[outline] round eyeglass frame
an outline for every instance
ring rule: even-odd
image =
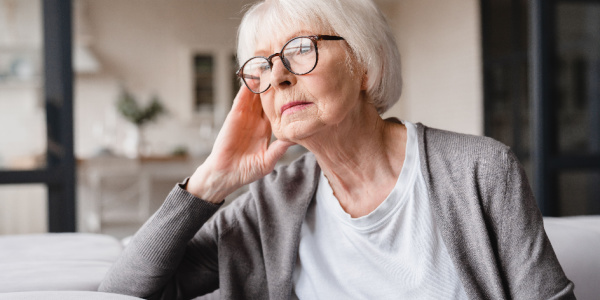
[[[307,74],[311,72],[315,69],[318,62],[318,52],[317,41],[326,40],[344,40],[344,38],[339,36],[327,35],[311,35],[307,36],[298,36],[291,39],[285,43],[280,52],[274,53],[267,57],[261,56],[256,56],[252,57],[245,62],[236,73],[236,76],[242,79],[247,88],[253,93],[258,94],[265,92],[271,87],[270,83],[264,90],[257,92],[251,89],[245,79],[242,72],[247,63],[256,58],[261,58],[265,59],[269,64],[269,66],[272,70],[273,64],[272,59],[275,57],[279,57],[287,70],[291,73],[297,75],[303,75]],[[301,38],[306,38],[310,39],[313,44],[315,49],[315,63],[309,71],[302,73],[297,73],[291,70],[291,66],[286,63],[285,57],[283,54],[283,50],[293,41]]]

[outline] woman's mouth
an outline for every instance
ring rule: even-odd
[[[286,104],[281,107],[281,113],[282,117],[284,115],[293,113],[301,110],[307,107],[312,104],[314,104],[310,102],[296,101],[295,102],[291,102]]]

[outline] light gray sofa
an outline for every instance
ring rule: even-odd
[[[71,299],[126,300],[139,298],[95,292],[108,269],[123,249],[121,242],[109,236],[94,234],[39,234],[41,235],[0,236],[0,299],[57,299],[66,300]],[[575,284],[575,293],[578,299],[600,299],[600,216],[585,216],[587,217],[544,218],[545,228],[566,274]],[[198,298],[203,300],[218,299],[218,292]]]
[[[564,271],[569,279],[575,283],[575,294],[578,299],[582,300],[591,299],[600,299],[600,216],[582,216],[578,217],[550,218],[544,218],[544,227]]]
[[[96,234],[70,233],[62,234],[47,234],[0,236],[0,299],[136,299],[131,297],[124,298],[114,295],[91,292],[97,290],[100,282],[111,265],[121,253],[123,248],[119,240],[109,236]]]

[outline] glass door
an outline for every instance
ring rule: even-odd
[[[600,214],[600,0],[579,1],[573,0],[481,0],[484,85],[485,134],[510,146],[524,166],[542,213],[547,216],[559,216]]]
[[[75,162],[73,152],[73,118],[71,52],[71,1],[55,0],[23,0],[19,1],[0,1],[0,230],[0,234],[75,231]]]
[[[554,26],[555,38],[554,46],[556,55],[554,81],[556,86],[555,103],[553,110],[556,124],[554,138],[555,150],[554,164],[557,177],[557,210],[563,215],[600,214],[600,166],[598,161],[600,156],[600,1],[557,1],[554,8],[555,12]]]

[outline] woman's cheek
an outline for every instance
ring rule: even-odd
[[[263,110],[269,121],[271,125],[273,133],[274,132],[278,130],[278,122],[276,112],[275,114],[274,101],[271,99],[266,98],[268,97],[261,97],[261,102],[263,109]]]
[[[267,115],[268,118],[272,123],[273,119],[273,114],[274,110],[273,106],[274,101],[273,100],[266,97],[261,94],[261,102],[264,113]]]

